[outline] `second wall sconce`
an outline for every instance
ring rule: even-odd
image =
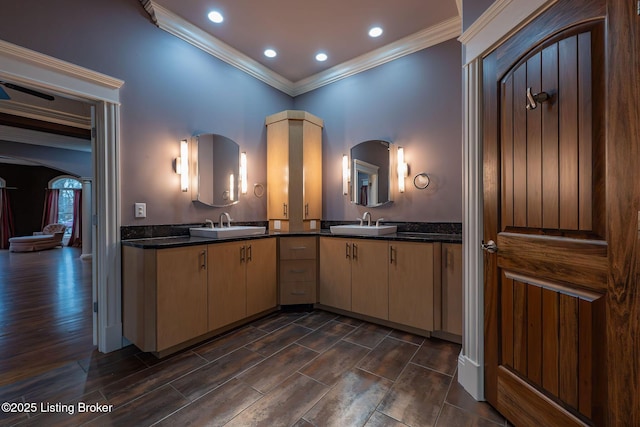
[[[181,189],[182,192],[188,192],[189,174],[189,146],[188,141],[185,139],[180,141],[180,156],[176,158],[176,173],[180,175]]]
[[[348,195],[349,193],[350,168],[349,167],[349,159],[348,155],[343,155],[342,162],[342,177],[343,191],[343,195]]]
[[[408,166],[404,158],[404,151],[403,147],[398,147],[397,152],[397,163],[398,185],[398,189],[401,194],[405,191],[405,179],[408,175]]]
[[[248,188],[247,177],[247,159],[246,152],[241,152],[240,157],[240,169],[239,174],[240,172],[241,188],[241,194],[246,195],[247,193]]]

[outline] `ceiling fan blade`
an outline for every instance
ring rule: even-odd
[[[0,88],[0,100],[6,100],[10,99],[10,97],[5,90],[1,87]]]
[[[55,99],[52,95],[47,94],[27,88],[13,84],[4,82],[3,85],[8,88],[21,92],[34,96],[47,100],[52,101]]]

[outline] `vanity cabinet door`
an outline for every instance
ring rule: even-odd
[[[266,238],[253,240],[245,243],[246,247],[246,315],[250,316],[272,308],[276,307],[277,303],[276,256],[276,238]]]
[[[352,311],[362,314],[385,320],[389,319],[389,308],[388,279],[389,269],[388,246],[387,241],[363,240],[356,240],[352,241],[351,268]]]
[[[320,279],[319,300],[321,304],[328,306],[350,311],[351,305],[351,241],[347,239],[325,237],[321,237],[319,245],[320,249]]]
[[[434,243],[391,242],[389,246],[389,257],[388,261],[389,269],[389,320],[395,322],[425,330],[432,331],[434,326],[434,277],[437,273],[434,269]]]
[[[189,340],[207,332],[207,246],[184,247],[156,250],[156,275],[157,279],[156,296],[156,330],[157,336],[156,351],[160,351]]]
[[[267,156],[267,210],[269,219],[288,220],[289,200],[289,129],[287,121],[280,121],[267,126],[267,139],[268,143]]]
[[[213,330],[230,324],[246,317],[247,290],[246,285],[246,264],[247,254],[245,242],[214,243],[208,246],[208,263],[209,267],[208,282],[208,329]]]
[[[457,335],[462,335],[462,244],[448,244],[446,243],[442,245],[442,330]]]
[[[313,123],[304,121],[303,126],[303,198],[304,202],[303,211],[303,216],[304,220],[315,220],[320,221],[322,217],[322,128]]]

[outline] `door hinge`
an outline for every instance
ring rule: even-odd
[[[98,311],[98,302],[96,301],[97,302],[93,302],[93,312],[97,313]]]
[[[637,13],[640,17],[640,0],[638,0],[637,3]]]
[[[91,136],[92,138],[96,138],[97,132],[95,127],[92,127],[91,130]]]

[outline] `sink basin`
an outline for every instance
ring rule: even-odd
[[[229,227],[216,227],[212,228],[206,227],[201,227],[189,228],[190,236],[216,238],[224,238],[239,237],[255,235],[261,235],[265,233],[266,227],[262,226],[233,226]]]
[[[379,235],[392,234],[397,232],[397,226],[393,225],[380,225],[376,226],[356,225],[340,225],[338,226],[331,226],[330,230],[332,234],[347,235],[362,235],[375,236]]]

